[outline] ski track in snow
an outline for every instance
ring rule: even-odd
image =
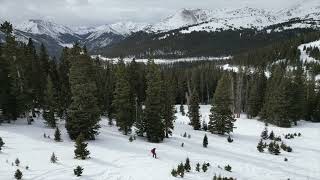
[[[177,119],[175,123],[175,129],[172,137],[159,144],[149,143],[143,138],[137,137],[137,140],[130,143],[127,136],[122,135],[116,128],[107,125],[107,119],[103,118],[101,125],[100,134],[95,141],[88,141],[91,159],[85,160],[78,160],[73,158],[74,144],[68,137],[63,122],[59,122],[59,128],[61,129],[63,142],[58,143],[53,141],[54,129],[46,128],[41,119],[35,119],[34,125],[28,126],[25,120],[21,119],[11,124],[4,124],[0,126],[0,135],[6,144],[0,155],[0,180],[12,180],[17,167],[10,164],[18,157],[21,163],[18,168],[23,171],[23,180],[71,180],[75,179],[92,180],[154,180],[177,179],[170,176],[171,169],[176,167],[180,162],[184,162],[186,157],[190,157],[192,172],[186,173],[184,179],[189,180],[211,180],[215,174],[235,177],[239,180],[285,180],[289,178],[293,180],[320,180],[320,144],[318,140],[320,136],[320,124],[300,121],[298,127],[288,128],[280,128],[269,125],[269,133],[272,129],[276,135],[281,135],[284,142],[293,148],[293,153],[282,152],[279,156],[272,155],[267,152],[261,153],[257,151],[256,146],[260,138],[260,134],[264,127],[264,123],[254,120],[248,120],[244,116],[236,121],[236,128],[232,135],[234,142],[228,143],[225,136],[219,136],[201,131],[195,131],[188,125],[189,119],[177,112]],[[209,162],[211,165],[206,173],[195,171],[195,165],[198,163]],[[73,175],[73,170],[78,164],[84,168],[83,176],[78,178]],[[208,121],[210,106],[201,106],[202,119]],[[303,136],[290,140],[284,139],[283,134],[301,132]],[[202,141],[204,134],[208,134],[209,144],[208,148],[202,148]],[[50,163],[50,157],[54,151],[58,158],[58,163],[54,164]],[[157,148],[158,159],[153,159],[150,152],[153,147]],[[228,172],[222,169],[229,163],[232,167],[232,172]],[[191,135],[190,139],[180,136],[185,132]],[[43,133],[50,135],[51,139],[43,139]],[[283,161],[286,156],[289,162]],[[27,165],[31,168],[25,171]],[[184,141],[184,148],[180,146]]]

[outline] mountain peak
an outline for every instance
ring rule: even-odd
[[[15,27],[17,28],[15,29],[29,33],[36,34],[43,34],[48,35],[54,37],[58,37],[62,34],[74,34],[72,30],[68,27],[63,25],[58,24],[50,20],[32,19],[29,20],[24,22]]]

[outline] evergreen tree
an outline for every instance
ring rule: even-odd
[[[61,133],[58,127],[57,127],[54,134],[54,139],[57,143],[58,142],[62,141],[61,137]]]
[[[148,70],[147,77],[147,86],[146,97],[145,108],[144,112],[145,116],[144,121],[145,119],[145,129],[147,137],[150,142],[155,142],[157,143],[162,141],[165,136],[164,131],[164,125],[162,121],[161,120],[161,112],[162,108],[161,103],[161,81],[159,69],[157,65],[152,61],[149,60],[147,66]]]
[[[199,172],[200,172],[200,164],[198,162],[196,165],[196,171]]]
[[[173,169],[172,168],[171,174],[173,177],[177,177],[178,173],[177,175],[177,170]]]
[[[3,146],[4,146],[5,143],[4,143],[2,138],[0,136],[0,151],[1,151]]]
[[[116,88],[114,94],[113,105],[115,112],[115,116],[117,124],[117,125],[122,132],[126,135],[131,132],[131,128],[134,122],[134,100],[132,96],[133,95],[131,91],[127,73],[126,70],[123,60],[119,60],[118,67],[116,77],[117,77]]]
[[[58,159],[54,153],[53,152],[50,158],[51,163],[55,163],[59,160]]]
[[[55,110],[56,105],[55,104],[55,100],[54,93],[53,84],[49,75],[47,78],[47,85],[45,93],[44,102],[45,106],[44,107],[44,111],[43,116],[46,121],[47,125],[53,128],[56,127]]]
[[[280,154],[280,147],[278,143],[274,143],[274,149],[273,154],[278,155]]]
[[[268,130],[266,126],[264,130],[263,130],[261,134],[261,138],[264,140],[268,139]]]
[[[185,116],[185,113],[184,106],[181,102],[180,107],[180,113],[183,115],[181,116]]]
[[[274,142],[270,142],[268,146],[268,151],[273,154],[275,146]]]
[[[58,113],[59,117],[65,117],[67,113],[67,109],[71,103],[71,98],[72,94],[71,93],[71,89],[69,79],[71,63],[70,61],[71,59],[70,51],[68,48],[64,48],[61,55],[60,60],[59,67],[58,65],[59,82],[60,86],[59,93],[59,98]]]
[[[183,163],[181,162],[178,166],[177,171],[178,175],[183,178],[184,176],[185,169]]]
[[[264,74],[264,70],[259,70],[258,73],[253,74],[253,77],[250,83],[250,88],[248,100],[248,114],[249,118],[255,117],[258,116],[258,115],[262,108],[263,104],[263,99],[265,92],[265,90],[266,78]]]
[[[207,164],[205,163],[203,163],[202,168],[203,172],[206,172],[208,169]]]
[[[262,139],[261,139],[258,144],[257,147],[257,148],[259,152],[263,152],[264,150],[264,145]]]
[[[16,157],[15,164],[17,166],[21,165],[20,164],[20,160],[17,158]]]
[[[267,137],[271,140],[274,140],[275,138],[274,132],[272,131],[271,130],[269,137]]]
[[[22,172],[18,169],[17,169],[14,175],[15,179],[20,180],[21,180],[23,176]]]
[[[95,139],[95,137],[98,133],[100,126],[98,123],[100,119],[100,111],[97,105],[96,92],[96,86],[93,79],[94,75],[94,71],[90,57],[84,54],[80,53],[77,47],[72,48],[74,54],[72,60],[72,65],[70,71],[70,82],[72,94],[72,102],[69,107],[68,110],[66,122],[66,128],[69,135],[72,140],[79,136],[80,133],[82,133],[85,139]]]
[[[206,133],[203,139],[203,147],[207,148],[208,144],[208,139]]]
[[[186,172],[190,172],[191,170],[190,162],[189,158],[187,158],[185,163],[184,168]]]
[[[200,109],[199,102],[199,98],[197,92],[194,90],[191,95],[189,110],[189,116],[192,127],[193,125],[194,130],[200,130],[201,126],[200,122],[200,118],[199,109]]]
[[[203,120],[202,123],[202,130],[207,131],[208,130],[208,126],[205,120]]]
[[[174,127],[173,123],[176,117],[175,116],[175,109],[173,97],[173,90],[171,84],[170,84],[168,79],[164,79],[162,82],[161,95],[162,93],[161,97],[162,111],[161,115],[164,123],[165,135],[166,138],[169,138],[169,135],[172,135],[172,131],[174,128]]]
[[[216,89],[216,91],[214,95],[214,101],[213,103],[210,111],[211,113],[209,117],[210,119],[209,123],[208,128],[211,133],[215,133],[223,135],[223,134],[233,132],[234,124],[235,120],[230,109],[231,103],[232,105],[231,93],[230,89],[231,89],[230,85],[231,79],[230,81],[229,75],[225,74],[220,80]]]
[[[80,177],[81,176],[83,172],[83,168],[81,166],[77,166],[74,170],[74,174],[78,177]]]
[[[90,153],[87,149],[87,146],[88,144],[84,142],[85,138],[84,140],[84,136],[85,135],[81,134],[77,137],[75,144],[75,148],[74,152],[75,154],[75,158],[84,160],[84,159],[88,158],[88,157]]]

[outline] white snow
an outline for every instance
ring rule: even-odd
[[[59,143],[52,141],[54,130],[46,128],[41,119],[36,119],[34,125],[27,125],[26,121],[21,119],[11,124],[4,124],[0,126],[0,135],[6,143],[0,155],[0,180],[11,180],[16,169],[22,170],[24,180],[69,180],[73,179],[94,180],[162,180],[177,179],[170,176],[170,171],[179,163],[189,157],[191,162],[192,171],[185,176],[185,180],[211,180],[214,174],[220,174],[235,177],[239,180],[268,180],[272,179],[285,180],[289,178],[293,180],[319,180],[320,174],[320,144],[318,140],[320,136],[320,124],[300,121],[297,127],[289,128],[280,128],[269,125],[269,131],[273,130],[278,135],[297,132],[302,133],[302,137],[289,140],[283,138],[286,143],[294,149],[292,153],[283,152],[278,156],[258,152],[256,148],[260,134],[264,127],[264,123],[254,120],[250,120],[243,117],[237,120],[233,135],[234,143],[228,143],[225,136],[219,136],[201,131],[195,131],[188,125],[189,119],[177,112],[177,119],[175,123],[175,129],[172,137],[159,144],[148,143],[144,138],[139,138],[135,141],[129,142],[128,137],[118,132],[116,128],[107,125],[107,119],[102,119],[100,133],[96,141],[90,141],[88,146],[91,153],[91,158],[87,160],[77,160],[73,158],[74,143],[70,141],[64,128],[64,123],[59,121],[59,127],[62,131],[63,142]],[[198,163],[208,162],[212,165],[207,172],[196,172],[194,167]],[[73,175],[73,170],[78,164],[84,167],[83,177],[78,178]],[[210,106],[201,106],[202,119],[208,120]],[[202,141],[204,134],[208,134],[209,144],[208,148],[202,148]],[[50,157],[54,151],[60,161],[56,164],[50,163]],[[158,159],[152,159],[150,151],[153,146],[157,148]],[[232,172],[227,172],[217,167],[223,167],[228,164],[232,165]],[[18,157],[21,163],[19,167],[10,165]],[[184,132],[191,135],[191,139],[181,137]],[[43,139],[43,133],[50,135],[51,139]],[[29,166],[30,170],[25,170],[25,166]],[[283,161],[286,156],[289,162]],[[184,147],[180,146],[183,141]]]
[[[320,40],[319,40],[317,41],[316,41],[304,44],[302,44],[297,48],[299,49],[301,53],[300,58],[301,61],[307,63],[320,63],[320,60],[315,59],[312,57],[310,57],[306,51],[307,50],[303,50],[305,46],[306,48],[311,47],[319,47],[320,49]]]
[[[170,59],[153,59],[156,65],[157,64],[169,64],[181,62],[186,62],[205,61],[212,61],[223,60],[227,60],[232,58],[232,56],[227,56],[225,57],[193,57]],[[110,58],[104,57],[100,55],[93,55],[90,57],[95,58],[99,58],[102,60],[106,61],[110,61],[117,64],[120,59],[121,58]],[[123,58],[123,60],[125,63],[129,63],[132,61],[134,57],[125,57],[127,58]],[[147,63],[149,59],[135,59],[136,62],[143,63]]]

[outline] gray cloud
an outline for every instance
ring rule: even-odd
[[[74,25],[95,25],[122,21],[154,22],[159,20],[176,11],[182,8],[204,8],[208,9],[234,7],[233,8],[246,6],[259,7],[280,8],[302,0],[277,0],[276,3],[270,3],[269,0],[0,0],[0,19],[6,19],[11,21],[14,23],[19,23],[28,19],[51,19],[59,23]]]

